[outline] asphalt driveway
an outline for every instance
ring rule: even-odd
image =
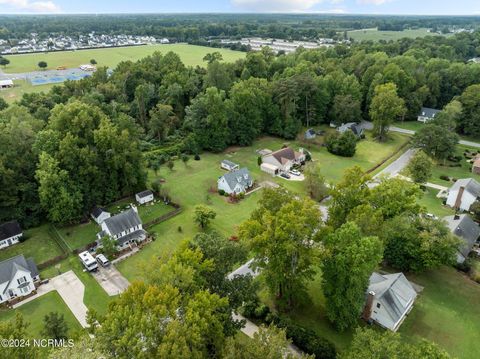
[[[123,292],[128,288],[129,284],[128,280],[111,264],[107,267],[103,267],[99,265],[97,272],[93,272],[92,275],[107,293],[110,296],[114,296],[119,294]]]

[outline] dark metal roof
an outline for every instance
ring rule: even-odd
[[[20,234],[22,233],[21,227],[17,221],[10,221],[12,222],[7,222],[0,225],[0,240],[2,240],[7,239]]]
[[[141,198],[147,197],[154,194],[153,193],[151,190],[147,190],[140,192],[135,195]]]
[[[91,213],[93,217],[98,218],[101,214],[105,212],[107,213],[109,212],[105,209],[100,207],[94,207],[94,208]]]
[[[480,229],[479,225],[472,220],[471,217],[465,214],[455,216],[450,216],[444,217],[445,222],[446,221],[449,228],[452,233],[462,239],[463,243],[458,248],[459,252],[466,258],[471,251],[475,242],[476,242],[480,235]]]

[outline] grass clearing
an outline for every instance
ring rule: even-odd
[[[47,92],[56,84],[50,84],[34,86],[26,80],[14,80],[14,87],[10,89],[6,89],[0,90],[0,96],[8,103],[12,103],[15,101],[20,100],[24,93],[41,92]]]
[[[428,32],[426,28],[412,29],[408,29],[401,31],[380,31],[376,28],[372,28],[370,29],[353,30],[347,32],[347,36],[358,42],[363,41],[378,41],[383,40],[387,41],[394,40],[392,41],[398,40],[402,38],[415,38],[429,36],[449,36],[447,35],[441,35],[436,33],[432,33]]]
[[[67,68],[77,68],[82,64],[89,63],[91,59],[95,59],[98,65],[114,68],[122,61],[137,61],[158,51],[165,53],[172,51],[178,54],[186,66],[206,66],[203,58],[207,53],[211,53],[217,51],[221,53],[224,61],[228,62],[232,62],[245,57],[246,53],[227,49],[221,49],[185,44],[156,44],[154,45],[136,46],[68,51],[64,51],[44,53],[9,55],[4,57],[10,60],[10,64],[3,70],[6,73],[14,73],[35,71],[39,70],[37,65],[39,61],[45,61],[48,65],[47,69],[55,69],[59,66],[64,66]]]
[[[432,271],[418,275],[410,275],[409,279],[425,287],[415,304],[412,311],[400,328],[400,333],[406,338],[413,341],[423,338],[433,341],[445,349],[453,356],[464,359],[476,359],[480,350],[480,342],[477,337],[480,332],[480,312],[478,308],[478,298],[480,298],[480,286],[452,268],[443,267]]]
[[[431,213],[439,217],[442,217],[455,214],[454,210],[442,204],[443,199],[435,197],[439,191],[435,189],[431,188],[427,188],[423,193],[423,197],[417,201],[418,203],[425,207],[429,213]]]
[[[471,168],[471,164],[467,162],[466,158],[462,155],[466,149],[476,152],[480,150],[478,149],[471,148],[457,144],[456,155],[462,157],[461,161],[458,163],[462,166],[458,167],[452,167],[448,166],[456,164],[447,160],[445,167],[442,163],[437,163],[432,170],[432,175],[429,181],[430,182],[441,185],[446,187],[450,187],[453,183],[439,178],[443,175],[458,179],[465,178],[473,178],[480,182],[480,175],[472,173]]]
[[[76,332],[81,332],[83,329],[80,324],[71,312],[57,291],[52,291],[34,300],[23,305],[17,309],[12,309],[0,311],[0,321],[9,321],[15,319],[15,313],[18,312],[22,314],[24,318],[29,324],[27,331],[28,337],[32,339],[38,339],[43,338],[41,333],[43,329],[43,320],[45,316],[51,312],[56,312],[64,316],[64,317],[69,329],[69,336]]]
[[[33,257],[34,261],[38,264],[62,254],[62,251],[50,234],[50,229],[48,224],[44,224],[44,225],[26,230],[24,234],[27,239],[24,242],[13,245],[4,249],[0,250],[0,261],[22,254],[27,258]]]

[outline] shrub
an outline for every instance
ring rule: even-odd
[[[182,230],[182,226],[178,226],[177,231],[180,233],[182,233],[183,229]]]
[[[195,161],[199,161],[200,160],[200,156],[197,154],[195,154],[194,159]]]
[[[265,320],[266,316],[271,313],[269,307],[263,304],[261,304],[255,308],[254,313],[255,317],[259,319]]]
[[[263,163],[262,158],[263,157],[259,156],[257,158],[257,163],[259,167],[262,163]]]
[[[450,180],[449,176],[445,175],[440,175],[439,178],[446,181],[450,181]]]
[[[219,189],[218,191],[219,195],[224,196],[225,195],[225,191],[223,189]]]
[[[325,141],[326,146],[328,151],[333,154],[345,157],[351,157],[355,155],[356,149],[357,138],[355,136],[351,131],[347,131],[342,134],[335,133],[328,136]]]

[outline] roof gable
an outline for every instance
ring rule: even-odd
[[[229,172],[223,175],[222,177],[228,185],[232,191],[238,185],[242,186],[243,188],[250,187],[253,181],[247,168],[243,168],[236,171]]]
[[[126,230],[138,226],[142,224],[141,220],[136,211],[132,207],[130,209],[120,213],[107,219],[103,222],[108,229],[111,235],[117,235]]]
[[[475,179],[471,178],[467,178],[463,179],[459,179],[454,183],[450,189],[450,191],[456,191],[463,187],[465,191],[469,192],[472,196],[476,197],[480,197],[480,183],[478,183]]]
[[[28,262],[23,255],[19,255],[0,262],[0,283],[10,282],[13,277],[18,270],[21,270],[29,272],[35,272],[38,276],[38,272],[37,267],[31,268],[32,263],[34,265],[33,259],[29,259]]]

